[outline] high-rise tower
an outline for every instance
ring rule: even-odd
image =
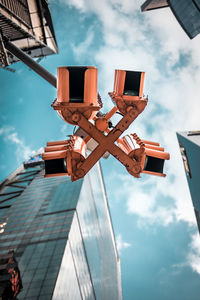
[[[77,300],[82,299],[122,299],[120,265],[116,245],[100,165],[96,164],[85,178],[72,183],[68,176],[60,176],[49,178],[44,178],[43,162],[39,156],[31,159],[21,166],[1,184],[0,201],[0,264],[0,287],[1,297],[6,294],[6,289],[14,290],[15,286],[11,280],[12,271],[9,271],[12,266],[4,263],[11,255],[12,251],[19,270],[18,279],[20,276],[23,288],[16,298],[20,299],[46,299],[63,299]]]
[[[200,186],[199,182],[200,174],[200,131],[189,131],[187,132],[178,132],[177,135],[178,140],[182,157],[185,169],[187,179],[193,204],[196,217],[199,231],[200,233]]]

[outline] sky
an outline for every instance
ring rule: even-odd
[[[200,288],[200,238],[198,233],[191,200],[176,136],[176,131],[199,130],[200,126],[199,112],[200,106],[199,98],[200,92],[200,54],[199,50],[200,36],[190,40],[177,22],[169,8],[143,13],[139,10],[143,0],[50,0],[49,5],[52,15],[59,51],[59,55],[52,55],[43,59],[40,64],[56,76],[56,68],[60,66],[79,65],[92,65],[98,67],[98,88],[104,104],[102,111],[106,112],[113,107],[108,95],[113,89],[115,69],[145,71],[145,79],[144,92],[149,98],[148,104],[143,113],[135,120],[126,133],[136,133],[142,139],[159,142],[172,157],[165,164],[166,178],[156,177],[144,174],[139,179],[133,178],[115,158],[111,157],[101,160],[106,188],[121,262],[122,276],[123,299],[128,300],[137,299],[170,300],[199,300]],[[56,97],[56,90],[22,63],[17,63],[10,66],[17,71],[13,73],[0,69],[0,102],[1,106],[0,119],[0,180],[4,179],[35,151],[44,146],[48,141],[65,139],[68,134],[72,134],[73,128],[58,117],[50,105]]]

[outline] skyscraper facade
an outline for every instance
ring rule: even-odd
[[[198,0],[186,0],[182,1],[178,0],[146,0],[141,7],[141,10],[144,11],[152,10],[169,6],[177,20],[183,29],[186,33],[191,39],[195,37],[196,35],[200,33],[200,1]]]
[[[199,231],[200,233],[200,186],[199,182],[200,174],[200,131],[189,131],[187,132],[178,132],[177,135],[178,140],[181,153],[183,161],[187,179],[193,204],[198,226]]]
[[[87,299],[122,299],[120,265],[115,240],[100,165],[96,165],[85,178],[72,183],[68,176],[60,176],[49,178],[44,178],[43,162],[40,157],[34,157],[18,169],[1,184],[0,203],[0,284],[0,298],[5,299],[4,294],[17,289],[11,279],[11,275],[15,276],[11,271],[12,261],[5,266],[5,260],[11,257],[11,250],[14,255],[14,261],[18,265],[15,273],[19,270],[17,285],[19,290],[18,299],[46,299],[68,299],[72,300]]]

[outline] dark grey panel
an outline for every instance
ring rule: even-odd
[[[196,217],[198,228],[200,234],[200,211],[199,211],[195,209],[194,209]]]
[[[200,10],[200,0],[192,0],[199,10]]]
[[[194,1],[190,0],[186,0],[182,1],[178,0],[168,0],[168,2],[172,11],[180,24],[187,34],[191,39],[195,37],[200,31],[200,12],[197,5],[195,5]]]

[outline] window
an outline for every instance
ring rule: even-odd
[[[188,160],[185,148],[180,143],[180,149],[184,165],[186,173],[190,178],[192,178],[190,169]]]

